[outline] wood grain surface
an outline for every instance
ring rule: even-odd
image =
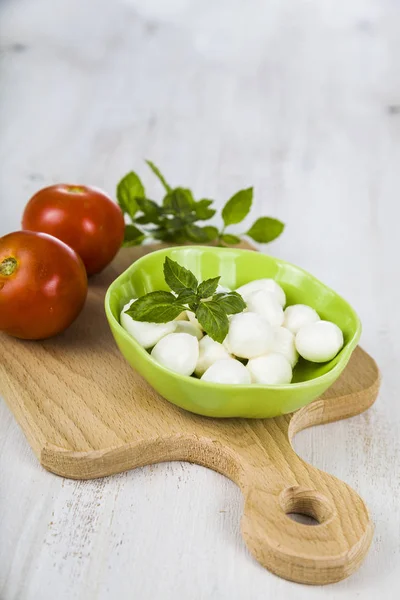
[[[360,497],[347,484],[308,465],[294,453],[290,441],[295,433],[308,426],[336,420],[362,412],[374,402],[379,389],[379,372],[373,360],[358,348],[341,378],[323,397],[293,414],[266,420],[210,419],[188,413],[167,402],[126,363],[115,346],[104,314],[104,296],[110,282],[135,260],[154,248],[138,247],[122,250],[109,268],[91,280],[87,304],[74,325],[61,335],[43,342],[25,342],[0,334],[0,390],[24,431],[41,464],[48,470],[65,477],[87,479],[112,475],[133,468],[170,460],[185,460],[213,469],[233,480],[242,490],[245,501],[242,532],[249,549],[261,564],[282,577],[303,583],[322,584],[335,582],[351,574],[364,558],[372,538],[372,525],[366,508]],[[301,513],[315,518],[320,525],[311,528],[288,518],[286,513]]]
[[[344,480],[366,500],[375,526],[373,544],[361,568],[351,577],[325,588],[298,585],[274,576],[250,557],[240,531],[244,497],[236,484],[215,472],[187,462],[162,463],[95,480],[82,481],[57,478],[41,468],[6,402],[0,400],[0,600],[132,600],[175,600],[177,593],[192,600],[317,600],[394,599],[400,596],[400,469],[398,360],[400,349],[398,200],[400,185],[400,6],[398,0],[356,0],[352,2],[276,0],[84,0],[1,0],[0,5],[0,235],[19,228],[24,204],[41,187],[62,181],[98,185],[114,196],[116,181],[131,168],[140,172],[150,198],[160,199],[161,189],[144,165],[143,158],[155,160],[172,184],[192,187],[196,197],[215,198],[219,208],[236,190],[254,185],[253,211],[243,225],[232,229],[240,233],[261,215],[270,214],[286,222],[285,234],[261,250],[304,267],[342,295],[355,307],[363,323],[362,346],[377,360],[383,376],[379,401],[361,416],[300,432],[294,439],[295,451],[307,462]]]

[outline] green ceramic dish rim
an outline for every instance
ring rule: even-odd
[[[150,255],[146,254],[134,262],[111,283],[107,290],[105,298],[105,309],[107,318],[115,324],[125,339],[136,347],[139,352],[156,368],[183,382],[191,381],[192,385],[197,385],[204,389],[209,388],[233,389],[293,390],[311,386],[315,382],[321,383],[332,378],[337,372],[342,370],[343,362],[346,364],[357,345],[361,335],[362,326],[358,315],[349,303],[334,290],[304,269],[292,263],[270,256],[273,260],[282,265],[288,265],[300,271],[332,292],[345,303],[355,319],[357,326],[355,333],[341,350],[338,362],[331,370],[324,374],[306,381],[286,384],[271,385],[261,384],[230,384],[207,382],[191,376],[181,375],[157,363],[145,349],[131,336],[125,330],[113,314],[110,305],[110,296],[121,280],[125,280],[131,271],[135,271],[140,265],[141,261],[145,260]],[[253,250],[228,248],[223,248],[224,252],[240,253],[253,253]],[[212,246],[185,246],[185,249],[208,250],[213,250]],[[172,248],[164,248],[151,252],[151,255],[164,254]],[[214,248],[214,250],[221,250],[218,248]]]

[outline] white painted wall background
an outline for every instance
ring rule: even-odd
[[[93,183],[113,193],[118,178],[131,168],[141,171],[152,195],[159,191],[141,161],[146,156],[160,165],[172,182],[191,185],[198,196],[217,197],[221,202],[242,186],[255,185],[256,200],[253,217],[269,213],[288,223],[284,236],[264,250],[300,264],[339,291],[356,307],[364,323],[363,346],[378,359],[384,377],[380,400],[366,415],[301,433],[294,444],[303,458],[347,481],[366,499],[377,527],[373,546],[362,568],[348,580],[325,588],[311,588],[282,581],[264,570],[248,554],[238,532],[243,499],[234,484],[208,470],[188,464],[163,464],[99,481],[73,483],[42,471],[4,402],[0,402],[0,600],[191,599],[285,599],[398,597],[400,558],[400,410],[398,372],[400,349],[399,221],[400,173],[400,1],[396,0],[163,0],[0,0],[0,235],[19,228],[21,210],[32,193],[44,185],[61,181]]]

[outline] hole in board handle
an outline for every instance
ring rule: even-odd
[[[304,525],[319,525],[329,520],[333,515],[333,510],[329,501],[324,495],[319,492],[299,486],[293,486],[282,491],[279,497],[279,501],[282,509],[288,517],[297,522]]]
[[[320,524],[319,521],[312,517],[304,513],[296,512],[290,512],[285,514],[294,521],[304,525],[311,526],[315,526]]]

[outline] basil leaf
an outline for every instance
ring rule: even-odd
[[[261,243],[267,243],[272,241],[278,237],[283,231],[285,226],[282,222],[276,219],[271,218],[267,217],[262,217],[257,219],[251,227],[245,234],[249,236],[255,241]]]
[[[137,174],[133,172],[129,172],[126,176],[121,179],[117,186],[117,200],[120,207],[124,214],[128,214],[132,218],[133,218],[138,209],[137,198],[143,197],[145,193],[144,187]]]
[[[161,226],[156,228],[149,231],[148,232],[155,240],[164,241],[166,242],[171,240],[170,234],[165,228]],[[138,218],[137,222],[140,222]]]
[[[230,234],[223,234],[221,235],[221,239],[225,244],[232,245],[236,245],[240,243],[242,241],[241,240],[238,236]]]
[[[194,242],[203,243],[209,241],[208,234],[203,230],[205,229],[193,224],[185,226],[184,230],[189,240]]]
[[[144,225],[149,224],[154,222],[150,219],[150,218],[143,214],[143,215],[134,218],[134,222],[137,224]]]
[[[226,314],[220,305],[216,302],[212,301],[200,302],[195,314],[199,322],[207,334],[216,341],[222,343],[227,335],[229,328],[229,322]]]
[[[150,231],[150,233],[154,239],[173,245],[185,244],[187,241],[186,235],[185,237],[182,232],[171,233],[161,228]]]
[[[201,299],[208,298],[214,294],[217,288],[220,278],[220,276],[216,277],[205,280],[198,286],[197,293]]]
[[[143,217],[138,217],[140,218],[135,220],[143,224],[149,223],[153,223],[157,224],[160,216],[162,212],[161,207],[155,202],[146,198],[138,198],[137,203],[140,210],[144,213]],[[145,217],[145,219],[142,218]]]
[[[140,245],[145,238],[145,234],[139,229],[135,225],[129,224],[125,225],[123,247],[129,247],[133,246]]]
[[[163,203],[164,210],[170,214],[175,216],[184,218],[188,216],[192,211],[194,206],[194,200],[191,192],[189,189],[181,188],[176,188],[170,191],[164,198]]]
[[[250,210],[253,196],[253,188],[249,188],[237,192],[225,205],[222,211],[222,216],[225,226],[239,223],[246,217]]]
[[[181,218],[177,217],[166,217],[164,216],[161,220],[160,225],[170,232],[173,233],[182,231],[183,228],[185,224],[183,220]]]
[[[209,208],[213,203],[213,200],[205,199],[196,202],[194,207],[197,220],[207,220],[212,218],[215,214],[217,210]]]
[[[190,289],[184,289],[179,293],[177,297],[177,301],[182,304],[186,304],[190,305],[197,304],[199,299],[198,298],[197,294]]]
[[[243,299],[241,295],[236,292],[228,292],[226,293],[220,293],[213,296],[213,300],[224,310],[226,314],[234,314],[242,312],[246,308],[246,304]]]
[[[169,258],[167,256],[164,263],[164,277],[167,284],[173,291],[179,294],[181,291],[188,288],[194,292],[197,290],[198,282],[193,273]]]
[[[158,168],[152,161],[148,160],[146,160],[146,162],[150,168],[159,180],[167,192],[170,192],[172,188],[171,188]]]
[[[202,226],[202,230],[206,235],[207,237],[207,241],[210,242],[214,240],[218,237],[219,232],[217,227],[211,226],[204,226],[203,228]]]
[[[130,308],[124,312],[135,320],[147,322],[164,323],[174,320],[185,308],[184,306],[176,302],[176,298],[172,293],[165,291],[156,291],[147,294],[141,297],[132,304]]]

